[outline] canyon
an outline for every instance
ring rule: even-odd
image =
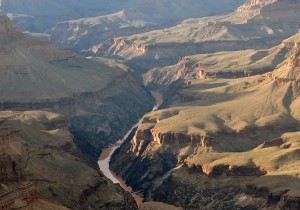
[[[101,209],[105,210],[126,209],[152,210],[241,209],[284,209],[295,210],[300,209],[299,155],[300,147],[300,31],[299,0],[233,0],[216,1],[198,0],[194,1],[142,0],[111,1],[105,0],[80,2],[68,1],[0,0],[0,36],[0,209]]]
[[[102,149],[115,142],[131,125],[137,119],[143,115],[146,111],[151,109],[154,100],[149,92],[145,89],[131,70],[122,64],[108,59],[94,58],[81,58],[68,51],[58,50],[52,42],[44,40],[33,40],[28,38],[17,29],[6,16],[1,16],[0,20],[1,72],[0,83],[1,125],[17,131],[16,138],[25,148],[26,159],[24,169],[27,173],[26,180],[30,181],[35,187],[41,201],[35,204],[44,210],[44,206],[58,205],[73,209],[91,208],[112,209],[136,209],[136,204],[130,195],[104,177],[96,168],[96,161]],[[127,115],[127,111],[135,113]],[[68,184],[64,180],[69,180]]]
[[[111,168],[117,175],[122,177],[134,190],[143,192],[145,200],[163,202],[189,209],[237,209],[242,208],[257,209],[264,208],[299,209],[299,199],[297,175],[298,156],[299,124],[299,48],[300,33],[288,39],[289,47],[285,61],[277,69],[264,74],[236,79],[228,78],[190,78],[189,83],[183,83],[178,92],[169,99],[168,105],[162,109],[146,115],[142,123],[138,128],[132,139],[121,146],[120,150],[113,155],[112,159]]]
[[[211,0],[194,1],[188,0],[184,2],[177,0],[134,0],[131,5],[115,13],[107,15],[86,18],[75,20],[70,20],[59,23],[51,29],[50,34],[53,40],[62,45],[71,46],[74,50],[83,54],[94,54],[105,41],[116,37],[132,35],[173,26],[185,19],[196,17],[203,17],[231,11],[245,1],[243,0],[225,0],[221,1]]]
[[[281,44],[268,49],[256,50],[253,49],[232,51],[222,51],[214,53],[209,53],[197,54],[183,57],[174,65],[162,67],[156,67],[143,74],[144,85],[154,88],[162,88],[168,86],[177,81],[180,80],[188,81],[192,79],[223,78],[236,78],[252,76],[269,72],[284,65],[288,62],[288,57],[295,44],[295,39],[298,39],[298,32],[297,34],[283,40]]]
[[[138,120],[138,122],[134,125],[132,127],[125,135],[123,138],[118,141],[113,145],[103,150],[102,151],[98,161],[98,164],[101,172],[114,183],[119,183],[122,187],[125,190],[131,193],[131,194],[134,198],[138,206],[141,206],[143,199],[143,198],[138,195],[134,192],[133,192],[131,187],[127,185],[126,184],[124,180],[123,181],[121,177],[117,177],[114,172],[109,169],[110,162],[111,158],[115,151],[119,149],[122,144],[126,141],[130,140],[132,138],[132,134],[136,129],[142,122],[143,118]],[[152,96],[156,99],[156,103],[152,110],[152,111],[156,111],[163,102],[162,97],[162,95],[157,92],[152,91]]]
[[[283,2],[281,1],[248,1],[238,8],[232,13],[222,16],[216,16],[201,18],[190,18],[173,27],[137,34],[130,36],[117,37],[100,44],[97,48],[92,49],[98,55],[111,56],[124,59],[129,66],[144,73],[155,67],[163,67],[176,64],[181,57],[199,54],[215,53],[222,51],[232,51],[252,49],[259,50],[273,47],[281,43],[281,41],[297,33],[299,29],[299,16],[297,11],[299,10],[299,2],[291,0]]]

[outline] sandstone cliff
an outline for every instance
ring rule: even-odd
[[[143,75],[144,83],[148,86],[155,88],[165,87],[179,80],[183,80],[187,83],[189,80],[196,79],[221,78],[232,78],[247,77],[267,72],[284,65],[288,62],[291,65],[298,64],[297,56],[289,56],[294,51],[298,51],[294,47],[296,44],[295,40],[299,38],[299,33],[287,39],[283,40],[281,44],[272,48],[261,50],[241,50],[232,52],[227,51],[205,54],[198,54],[184,57],[178,61],[178,63],[174,65],[165,67],[157,67],[152,69]]]
[[[133,188],[144,192],[146,199],[164,202],[179,206],[183,206],[188,209],[202,208],[206,209],[226,207],[233,209],[244,207],[257,209],[263,206],[272,208],[276,207],[297,209],[299,193],[298,188],[292,184],[286,184],[283,177],[287,177],[289,183],[298,182],[297,173],[299,145],[298,145],[300,125],[299,93],[299,33],[288,40],[288,57],[282,66],[272,72],[247,78],[233,79],[218,79],[212,78],[204,80],[193,79],[174,95],[166,108],[146,115],[131,141],[126,142],[114,156],[112,160],[112,169],[126,180]],[[265,194],[259,196],[249,192],[250,183],[260,189],[266,189]]]
[[[25,161],[26,157],[23,145],[15,140],[14,133],[10,128],[0,127],[0,168],[1,172],[0,179],[0,209],[19,209],[28,207],[35,204],[38,198],[38,193],[36,188],[30,182],[26,182],[27,178],[25,172]]]
[[[299,18],[298,11],[300,6],[298,1],[287,1],[280,0],[276,1],[261,1],[254,2],[250,1],[236,11],[226,16],[221,16],[199,19],[189,19],[174,27],[163,29],[126,37],[120,37],[99,46],[98,53],[102,54],[121,57],[126,60],[129,65],[142,71],[146,71],[154,67],[158,67],[174,64],[181,58],[188,55],[217,52],[222,51],[233,51],[247,49],[263,49],[272,47],[278,45],[282,40],[296,33],[299,29]],[[235,20],[243,20],[239,23]]]
[[[46,200],[51,203],[67,207],[71,209],[138,209],[131,195],[123,191],[120,186],[115,185],[100,174],[100,172],[89,166],[84,161],[83,154],[74,142],[73,137],[69,130],[67,119],[63,116],[52,112],[40,111],[0,111],[1,126],[9,127],[14,130],[18,130],[14,137],[9,137],[10,141],[17,141],[16,143],[23,145],[23,162],[17,162],[15,167],[9,166],[16,171],[18,175],[22,175],[18,169],[18,164],[22,164],[22,171],[26,171],[26,180],[32,182],[29,184],[24,184],[17,182],[10,188],[11,182],[4,182],[14,193],[9,196],[9,201],[14,202],[19,199],[24,199],[31,203],[31,198],[29,195],[35,196],[33,200],[35,208],[39,208],[44,205],[43,201],[36,199],[37,191],[40,199]],[[24,198],[16,196],[20,195],[27,196]],[[35,194],[31,193],[32,189],[35,189]],[[14,151],[18,148],[13,144]],[[29,194],[24,193],[27,189],[29,190]]]

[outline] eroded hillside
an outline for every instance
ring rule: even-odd
[[[112,169],[124,178],[134,189],[144,191],[147,199],[165,202],[190,209],[199,208],[220,208],[226,206],[232,209],[244,207],[252,208],[273,207],[298,209],[298,186],[290,183],[298,182],[298,132],[300,128],[299,116],[300,112],[299,99],[300,88],[299,43],[300,35],[298,34],[293,37],[292,45],[288,51],[285,64],[269,73],[240,79],[192,79],[170,100],[167,107],[147,115],[131,141],[124,144],[113,159]]]
[[[280,45],[268,49],[256,50],[252,49],[232,51],[222,51],[214,53],[204,54],[197,54],[184,57],[179,60],[177,64],[164,67],[156,67],[147,72],[142,76],[145,84],[153,88],[161,88],[166,87],[180,80],[182,80],[187,83],[190,79],[221,78],[235,78],[251,76],[271,71],[284,65],[289,61],[287,59],[291,52],[299,35],[297,34],[282,41]]]
[[[286,1],[281,0],[271,1],[253,1],[249,0],[245,4],[229,15],[189,19],[174,27],[157,30],[125,37],[116,38],[100,45],[96,52],[100,55],[108,55],[120,57],[126,60],[130,66],[144,72],[149,70],[154,67],[159,67],[174,64],[181,58],[188,55],[207,53],[213,53],[221,51],[233,51],[249,49],[254,49],[256,50],[269,48],[278,45],[282,40],[291,36],[299,31],[299,15],[298,11],[300,6],[299,1],[292,0]]]
[[[68,51],[57,50],[53,43],[49,41],[41,41],[29,39],[20,32],[10,21],[7,16],[0,16],[0,45],[1,49],[0,66],[0,97],[1,121],[3,125],[17,131],[17,140],[25,147],[27,179],[37,187],[39,196],[43,201],[37,206],[50,206],[46,201],[74,209],[90,208],[113,209],[136,209],[137,207],[132,197],[119,187],[114,185],[99,172],[95,169],[95,163],[102,148],[116,141],[131,125],[135,120],[152,107],[152,96],[142,85],[132,71],[121,63],[106,59],[81,58]]]
[[[117,37],[123,36],[127,36],[149,31],[173,26],[184,20],[189,18],[209,16],[232,11],[245,1],[243,0],[234,1],[230,0],[219,1],[213,0],[202,0],[194,1],[190,0],[186,1],[172,0],[156,0],[152,1],[140,0],[136,0],[128,7],[126,7],[118,12],[107,15],[94,17],[90,17],[77,20],[72,20],[59,23],[51,30],[51,36],[56,42],[73,47],[78,52],[90,54],[96,53],[106,40]]]

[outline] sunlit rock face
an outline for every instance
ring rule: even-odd
[[[126,36],[169,27],[176,25],[185,19],[192,18],[202,17],[231,12],[245,1],[243,0],[234,1],[230,0],[220,1],[212,0],[214,1],[202,0],[195,1],[189,0],[184,2],[177,0],[174,1],[166,0],[144,1],[134,0],[133,4],[113,14],[106,15],[62,22],[56,25],[50,32],[54,40],[60,43],[74,48],[78,52],[86,54],[101,53],[100,47],[108,40],[115,37]]]
[[[287,38],[298,32],[300,25],[300,18],[298,12],[300,6],[298,1],[288,0],[290,1],[269,1],[253,2],[249,1],[234,12],[224,16],[218,16],[200,19],[189,19],[174,27],[153,31],[130,36],[115,38],[92,48],[93,52],[99,55],[104,55],[117,56],[125,59],[130,66],[144,72],[156,67],[161,67],[174,64],[183,57],[190,55],[208,53],[214,53],[222,51],[233,51],[251,49],[259,50],[273,47],[280,44],[282,40]]]
[[[125,143],[121,148],[112,158],[112,169],[121,176],[137,190],[143,190],[147,199],[174,204],[188,208],[215,208],[226,206],[233,209],[247,206],[252,209],[258,209],[262,206],[268,206],[283,208],[290,206],[296,208],[299,198],[298,186],[292,184],[298,181],[299,147],[300,113],[299,104],[300,86],[298,61],[299,55],[299,33],[282,41],[280,46],[285,48],[285,58],[281,65],[277,67],[272,71],[264,74],[242,78],[210,78],[190,77],[189,83],[183,83],[176,93],[168,98],[168,105],[162,109],[146,115],[143,122],[138,128],[132,140]],[[189,67],[198,68],[196,64],[190,64],[188,60],[181,60],[182,69]],[[218,198],[218,202],[213,202],[213,198]],[[182,79],[188,75],[183,72]],[[243,196],[248,202],[240,200]],[[209,56],[218,56],[217,53]],[[287,184],[285,178],[289,180]]]

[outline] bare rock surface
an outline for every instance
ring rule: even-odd
[[[18,181],[30,181],[31,185],[28,189],[35,188],[34,195],[29,190],[29,196],[20,200],[37,201],[36,195],[50,204],[43,202],[35,202],[35,208],[57,208],[84,209],[138,209],[134,199],[119,186],[115,185],[101,174],[95,167],[97,158],[102,148],[117,140],[140,115],[152,107],[151,95],[141,85],[132,71],[123,64],[108,59],[94,58],[81,58],[68,51],[58,50],[52,42],[30,39],[23,35],[11,22],[6,16],[0,16],[0,45],[1,49],[0,64],[0,107],[1,111],[0,118],[1,126],[10,128],[16,132],[15,137],[17,143],[13,143],[11,149],[5,146],[0,148],[5,153],[0,162],[5,169],[5,174],[1,173],[1,182],[16,182],[15,193],[27,196],[27,190],[24,194]],[[18,151],[17,156],[10,154],[5,154],[10,151]],[[4,139],[10,140],[10,135],[3,133]],[[19,200],[19,197],[11,197],[10,200]],[[135,113],[125,114],[127,109]],[[17,150],[21,144],[24,150]],[[24,201],[17,204],[22,206]],[[146,106],[139,106],[145,102]],[[23,161],[19,165],[21,157]]]
[[[160,67],[176,63],[182,57],[189,55],[208,53],[213,53],[223,51],[233,51],[251,49],[259,50],[273,47],[281,43],[282,40],[291,36],[298,32],[300,26],[298,11],[300,6],[298,1],[290,0],[288,1],[278,0],[276,1],[264,1],[256,2],[248,1],[234,12],[228,15],[202,18],[194,18],[186,20],[174,27],[151,31],[150,32],[116,38],[98,46],[98,48],[93,50],[102,55],[107,55],[120,57],[126,60],[129,65],[143,72],[155,67]]]
[[[289,46],[286,53],[287,56],[283,64],[271,72],[250,77],[237,79],[195,78],[184,84],[163,109],[147,114],[131,141],[126,142],[112,158],[112,169],[121,176],[136,190],[143,191],[146,199],[163,202],[189,209],[219,209],[223,208],[236,209],[243,207],[252,209],[269,208],[288,208],[297,209],[299,200],[298,180],[299,150],[299,112],[299,68],[297,63],[299,48],[299,33],[286,41]]]
[[[213,0],[195,0],[197,1],[188,0],[184,2],[177,0],[156,0],[152,1],[144,0],[135,0],[131,5],[117,12],[112,14],[94,17],[94,16],[81,19],[62,22],[56,25],[50,32],[53,39],[62,44],[73,47],[77,52],[92,53],[96,53],[105,41],[112,38],[131,35],[149,31],[173,26],[186,19],[209,16],[232,11],[245,1],[243,0],[236,0],[238,1],[228,0],[219,1]]]

